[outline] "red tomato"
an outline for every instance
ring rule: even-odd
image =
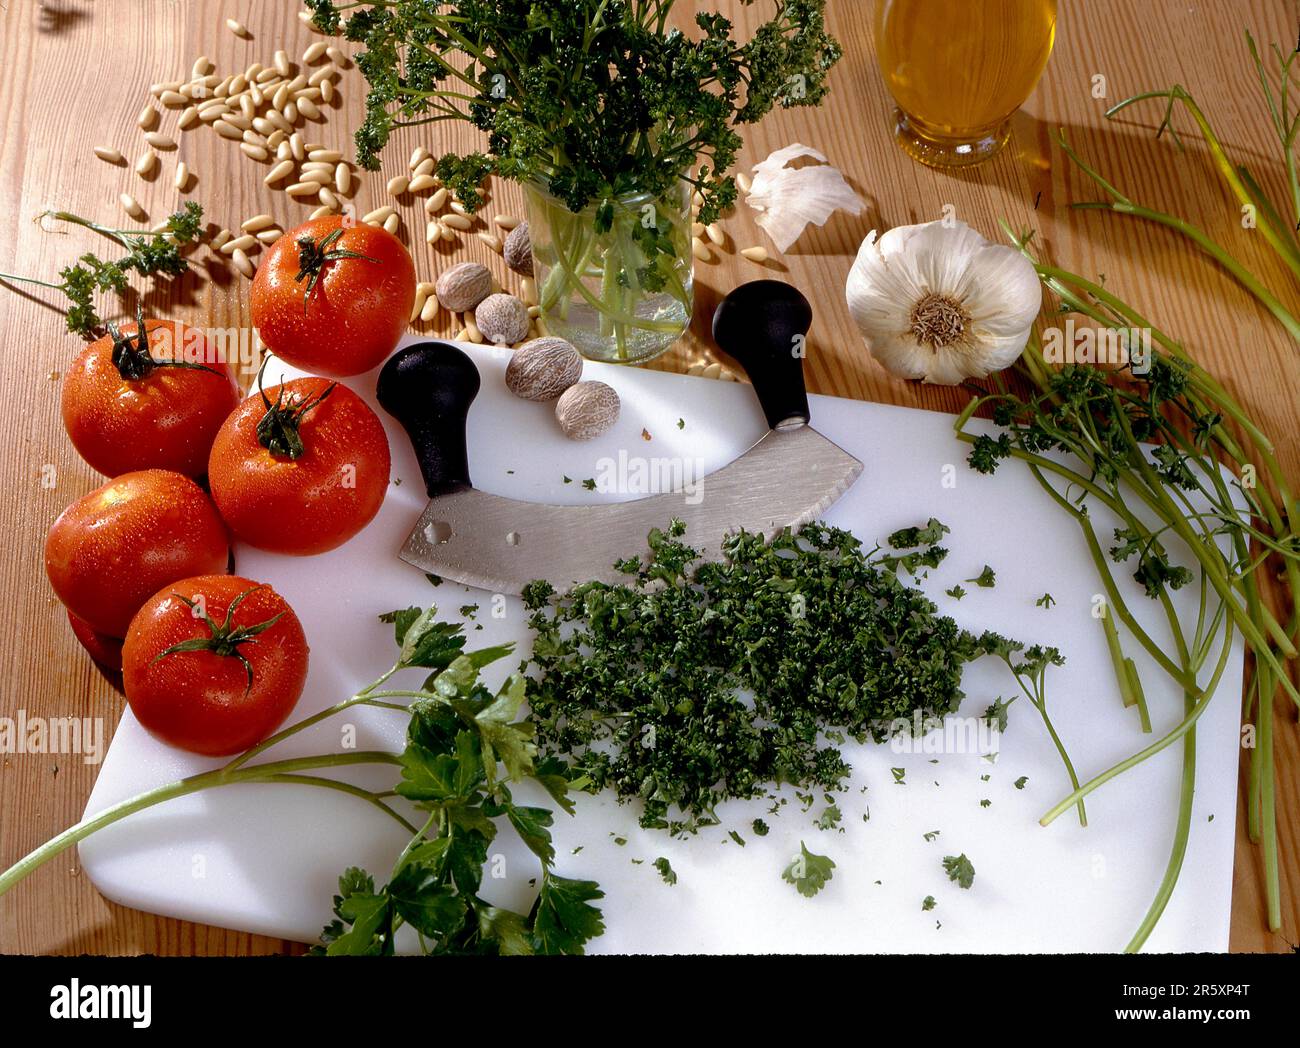
[[[360,531],[378,512],[390,480],[390,453],[384,428],[374,412],[352,390],[324,379],[306,377],[251,395],[224,424],[214,440],[208,471],[213,498],[235,538],[273,552],[306,555],[333,549]]]
[[[343,220],[344,216],[333,215],[311,220],[279,237],[258,267],[251,291],[251,318],[263,342],[281,358],[304,370],[335,377],[357,375],[375,368],[392,352],[407,325],[415,294],[416,276],[411,257],[399,240],[382,228]]]
[[[196,478],[206,470],[209,449],[218,428],[239,402],[239,391],[229,367],[217,358],[198,329],[154,319],[145,323],[149,345],[140,346],[139,322],[126,325],[86,347],[66,375],[61,395],[64,425],[75,448],[93,469],[110,476],[141,469],[168,469]]]
[[[291,607],[270,587],[233,575],[207,575],[180,580],[164,587],[143,605],[130,624],[123,650],[123,686],[132,711],[143,726],[164,741],[194,753],[217,756],[239,753],[270,735],[292,711],[305,686],[309,651],[300,622]]]
[[[122,640],[96,631],[83,619],[75,615],[72,611],[65,609],[69,623],[77,639],[95,662],[110,670],[120,671],[122,667]]]
[[[44,553],[47,575],[56,594],[68,609],[99,632],[114,637],[123,637],[133,616],[146,599],[170,582],[193,575],[225,572],[228,559],[227,533],[210,499],[192,480],[171,471],[147,470],[124,474],[74,502],[56,519],[47,536]]]

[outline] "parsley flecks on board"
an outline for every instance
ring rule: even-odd
[[[810,898],[818,894],[828,881],[832,879],[835,862],[827,856],[811,853],[801,841],[800,852],[783,871],[782,876],[785,881],[793,885],[800,894]]]
[[[856,741],[882,741],[911,727],[912,713],[939,717],[959,708],[963,665],[990,649],[984,639],[961,630],[922,593],[898,579],[899,555],[865,550],[849,532],[813,524],[769,542],[745,532],[728,538],[723,563],[701,562],[676,521],[669,530],[650,533],[648,563],[629,557],[630,581],[616,586],[592,581],[558,596],[547,583],[532,583],[523,594],[535,637],[529,699],[540,752],[568,764],[571,779],[593,791],[611,787],[621,801],[642,800],[641,825],[682,834],[716,822],[714,807],[728,798],[754,798],[778,782],[809,790],[841,788],[849,770],[839,748],[818,734],[837,727]],[[932,521],[922,538],[938,538],[942,525]],[[988,634],[999,647],[1012,642]]]
[[[943,867],[950,880],[954,881],[963,889],[969,889],[973,884],[975,873],[974,867],[966,855],[963,853],[957,856],[947,856],[942,859]]]
[[[519,181],[546,179],[551,193],[577,213],[589,204],[634,191],[660,196],[678,187],[685,171],[703,197],[699,221],[709,223],[736,200],[736,183],[727,174],[743,141],[735,128],[758,121],[775,107],[817,106],[825,96],[827,75],[842,53],[825,29],[823,0],[773,0],[763,5],[771,13],[743,43],[733,36],[733,23],[717,12],[697,11],[689,34],[667,25],[674,0],[571,0],[565,3],[512,0],[436,3],[420,0],[351,4],[306,0],[318,29],[363,45],[355,59],[368,84],[365,120],[356,134],[357,161],[369,170],[380,167],[379,154],[397,126],[463,120],[485,133],[488,153],[446,154],[437,160],[437,174],[471,212],[482,203],[481,183],[491,173]]]

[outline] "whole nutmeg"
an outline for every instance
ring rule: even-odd
[[[476,262],[463,262],[449,268],[440,275],[435,286],[435,294],[440,304],[450,312],[461,313],[473,310],[492,293],[492,276],[487,267]]]
[[[543,337],[529,342],[519,348],[512,357],[505,372],[505,385],[516,396],[533,401],[553,400],[580,380],[583,365],[581,355],[571,343],[559,337]]]
[[[517,297],[504,293],[490,294],[478,303],[475,313],[475,323],[486,340],[494,344],[510,345],[521,341],[527,337],[530,324],[527,305]]]
[[[608,431],[618,419],[621,402],[616,392],[607,384],[596,381],[583,381],[570,386],[560,397],[556,406],[556,416],[560,426],[567,437],[574,440],[590,440]]]
[[[510,231],[503,245],[503,255],[506,265],[512,270],[522,275],[530,277],[534,275],[531,242],[528,223],[524,222]]]

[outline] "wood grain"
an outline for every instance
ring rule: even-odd
[[[868,3],[831,0],[830,22],[846,49],[822,109],[775,114],[747,132],[742,167],[795,140],[824,150],[870,205],[859,218],[837,215],[825,228],[810,230],[784,259],[761,268],[728,250],[697,268],[698,307],[694,331],[655,366],[679,368],[710,357],[706,323],[714,302],[737,282],[766,274],[789,280],[807,291],[818,312],[810,343],[809,384],[817,392],[950,411],[960,409],[964,393],[897,382],[871,362],[843,307],[842,286],[853,253],[868,230],[940,217],[946,204],[964,221],[996,238],[999,220],[1035,231],[1048,254],[1080,274],[1096,274],[1180,339],[1237,395],[1274,439],[1291,485],[1300,483],[1298,347],[1229,277],[1166,230],[1116,216],[1070,210],[1068,203],[1096,197],[1051,142],[1052,129],[1063,127],[1076,148],[1134,199],[1180,213],[1203,226],[1295,304],[1295,289],[1260,239],[1241,227],[1239,211],[1189,129],[1185,154],[1152,133],[1159,116],[1154,103],[1108,123],[1104,108],[1131,93],[1181,82],[1197,96],[1235,159],[1248,162],[1270,192],[1281,197],[1284,173],[1249,64],[1242,30],[1290,48],[1296,27],[1294,4],[1268,0],[1062,0],[1056,51],[1038,91],[1018,116],[1013,144],[986,167],[962,174],[941,174],[914,164],[893,145],[887,124],[892,107],[875,64]],[[133,159],[143,147],[134,122],[151,82],[185,76],[197,55],[208,54],[223,72],[237,71],[283,47],[296,59],[316,36],[298,21],[292,0],[139,0],[129,4],[104,0],[7,0],[0,19],[0,270],[48,277],[78,253],[99,245],[80,231],[43,232],[31,219],[46,203],[118,222],[117,193],[130,189],[158,221],[177,205],[170,177],[178,155],[198,179],[189,192],[221,226],[269,209],[286,227],[310,210],[262,185],[264,169],[206,128],[185,134],[152,183],[93,158],[93,144],[115,145]],[[40,567],[43,532],[64,505],[99,482],[64,439],[58,409],[59,375],[79,347],[41,297],[0,292],[0,333],[9,365],[0,374],[0,535],[0,579],[3,583],[0,714],[103,717],[110,735],[123,701],[80,652]],[[298,949],[291,944],[146,915],[107,904],[79,874],[75,853],[66,853],[0,900],[0,951],[249,955]],[[96,771],[76,758],[14,755],[0,757],[0,863],[9,863],[78,818]],[[1300,939],[1299,744],[1293,721],[1279,731],[1281,855],[1286,908],[1282,934],[1264,931],[1259,855],[1239,828],[1232,943],[1235,950],[1285,950]],[[215,327],[246,325],[248,284],[200,250],[196,272],[148,301],[185,321]],[[464,131],[404,132],[386,152],[383,175],[367,176],[352,200],[361,212],[385,202],[384,185],[420,143],[438,151],[473,139]],[[360,74],[350,67],[341,84],[341,99],[309,136],[346,150],[362,104]],[[431,279],[453,252],[423,245],[423,212],[404,207],[405,229],[423,279]],[[744,208],[725,222],[729,249],[764,241]],[[515,186],[497,186],[488,214],[522,209]],[[492,260],[486,247],[469,237],[456,256]],[[252,40],[237,39],[223,24],[233,14],[250,26]],[[716,0],[744,26],[757,14],[730,0]],[[1096,75],[1105,77],[1105,98],[1092,95]],[[43,470],[52,465],[58,483],[42,487]],[[175,128],[176,111],[165,112],[163,129]],[[450,334],[445,316],[429,330]]]

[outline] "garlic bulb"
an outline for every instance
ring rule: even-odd
[[[1041,305],[1041,287],[1032,263],[1013,248],[989,242],[964,223],[949,220],[897,227],[878,237],[874,229],[864,241],[847,277],[846,290],[847,305],[872,355],[895,375],[954,386],[967,378],[983,378],[1012,364],[1022,352]]]
[[[772,153],[762,162],[754,166],[752,184],[746,196],[746,203],[757,212],[756,221],[769,235],[780,251],[786,252],[811,222],[823,226],[834,210],[843,209],[854,215],[859,214],[865,206],[838,169],[829,164],[825,155],[813,148],[796,143]],[[791,161],[807,156],[822,163],[798,168],[788,167]]]

